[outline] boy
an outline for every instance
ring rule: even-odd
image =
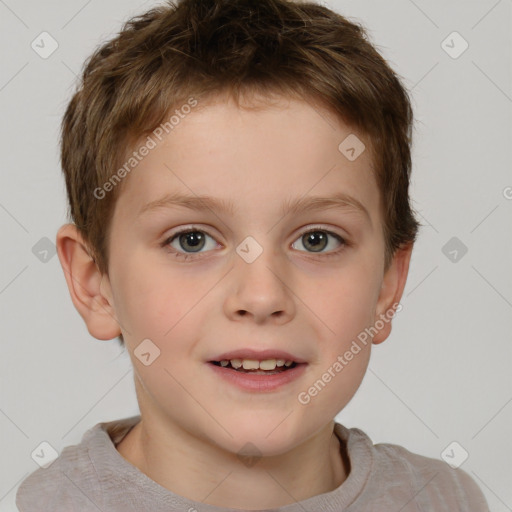
[[[183,0],[177,5],[160,6],[127,23],[120,34],[93,54],[63,119],[61,156],[73,224],[65,224],[57,234],[58,253],[71,296],[91,335],[105,341],[119,336],[132,358],[140,416],[98,424],[86,432],[80,445],[67,447],[53,464],[30,475],[17,490],[17,505],[21,511],[219,511],[223,510],[344,511],[488,511],[482,492],[466,472],[392,444],[374,444],[360,429],[348,429],[333,420],[358,390],[368,364],[371,347],[389,337],[392,317],[399,308],[419,223],[415,219],[408,198],[412,113],[407,93],[389,66],[369,43],[362,28],[320,5],[272,0]]]

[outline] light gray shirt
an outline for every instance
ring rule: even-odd
[[[87,431],[78,445],[68,446],[49,467],[37,469],[22,482],[17,491],[16,504],[20,512],[172,512],[223,512],[240,510],[209,505],[182,497],[159,485],[122,457],[115,447],[140,419],[140,415],[115,421],[99,423]],[[400,446],[391,444],[374,444],[363,431],[336,423],[334,432],[345,445],[350,463],[350,470],[347,478],[338,488],[302,501],[266,511],[275,512],[489,512],[485,498],[473,479],[461,468],[453,469],[445,462],[412,453]]]

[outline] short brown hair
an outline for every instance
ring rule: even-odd
[[[415,241],[420,224],[416,221],[409,200],[413,114],[408,95],[399,78],[371,43],[365,29],[360,25],[316,3],[279,0],[182,0],[175,3],[167,2],[127,21],[117,36],[99,47],[85,62],[80,82],[66,110],[61,127],[61,161],[66,182],[70,216],[83,236],[100,271],[107,274],[109,229],[116,201],[122,188],[122,183],[100,199],[94,191],[102,187],[122,164],[134,143],[160,125],[175,108],[191,97],[203,100],[221,93],[230,93],[239,106],[239,96],[248,92],[256,92],[268,96],[277,93],[312,101],[324,106],[366,137],[364,142],[371,153],[375,176],[380,192],[381,210],[385,243],[384,268],[388,268],[396,249]]]

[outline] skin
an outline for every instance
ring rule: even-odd
[[[372,174],[369,150],[350,162],[337,147],[353,130],[328,112],[303,101],[282,98],[255,110],[241,109],[224,97],[192,110],[127,176],[112,219],[108,276],[100,273],[73,224],[62,225],[57,236],[58,254],[73,302],[94,338],[108,340],[122,333],[133,364],[135,384],[142,419],[116,448],[123,457],[163,487],[188,498],[213,505],[251,510],[278,507],[334,490],[345,481],[350,470],[343,447],[333,433],[334,418],[353,397],[365,374],[373,344],[369,342],[306,406],[298,402],[298,394],[309,389],[363,331],[400,301],[406,281],[413,246],[398,250],[388,270],[384,273],[384,244],[378,189]],[[309,363],[302,377],[271,393],[245,392],[220,379],[205,363],[216,355],[242,347],[258,349],[277,348],[301,357]],[[205,194],[233,202],[237,214],[166,207],[141,216],[138,211],[149,202],[175,190],[190,195]],[[369,218],[352,208],[323,210],[282,216],[279,211],[284,201],[305,196],[328,196],[335,192],[347,192],[366,206]],[[162,246],[178,229],[192,225],[207,234],[206,245],[196,254],[178,238]],[[314,253],[302,234],[311,228],[333,232],[349,242],[337,255],[327,257],[342,246],[332,235],[327,246]],[[255,262],[247,263],[234,250],[249,235],[264,249]],[[148,337],[161,350],[160,356],[145,367],[133,352]],[[261,456],[253,466],[245,465],[236,455],[248,441],[257,447]],[[391,333],[390,321],[370,341],[381,344]],[[190,259],[177,258],[172,251],[193,254]]]

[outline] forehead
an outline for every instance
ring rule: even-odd
[[[271,104],[261,104],[255,109],[240,108],[232,101],[226,99],[200,104],[175,119],[173,125],[140,139],[126,156],[127,160],[133,151],[138,152],[137,163],[126,177],[115,211],[121,211],[124,217],[137,215],[150,204],[170,194],[194,196],[208,196],[230,205],[231,213],[248,214],[274,210],[273,214],[282,213],[283,204],[302,197],[341,194],[352,197],[366,208],[374,224],[378,222],[379,210],[379,194],[373,174],[370,150],[364,148],[365,138],[328,111],[303,101],[284,98]],[[142,145],[150,149],[141,151]]]

